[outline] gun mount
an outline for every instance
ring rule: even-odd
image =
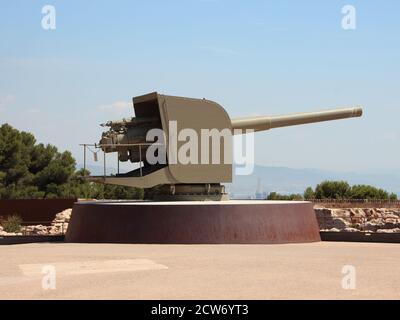
[[[358,107],[336,109],[305,113],[301,113],[278,116],[262,116],[231,119],[223,107],[215,102],[204,99],[196,99],[164,95],[155,92],[133,98],[135,117],[108,122],[102,125],[110,128],[104,132],[98,146],[106,153],[118,152],[118,160],[124,162],[128,161],[139,164],[139,168],[126,173],[109,176],[96,176],[88,177],[89,180],[102,183],[147,188],[163,185],[160,189],[163,196],[168,195],[159,199],[189,200],[198,199],[210,199],[219,200],[225,196],[224,187],[220,184],[232,182],[232,162],[226,159],[231,159],[232,147],[232,135],[244,133],[251,131],[263,131],[276,128],[356,117],[362,116],[362,108]],[[184,149],[183,155],[194,150],[186,146],[193,133],[200,137],[203,143],[203,132],[208,132],[208,141],[206,145],[196,143],[199,153],[190,156],[190,161],[177,161],[181,153],[180,148]],[[158,158],[165,160],[155,164],[147,158],[150,151]],[[215,152],[220,154],[220,162],[214,161]],[[209,132],[217,134],[217,142],[213,141],[214,135]],[[152,129],[164,134],[157,136]],[[206,150],[206,157],[202,154]],[[156,152],[153,146],[157,145]]]

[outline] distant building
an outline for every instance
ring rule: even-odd
[[[262,183],[261,178],[258,178],[257,181],[257,188],[255,194],[255,199],[261,200],[266,199],[267,195],[267,193],[263,191],[262,190]]]

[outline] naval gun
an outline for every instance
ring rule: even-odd
[[[98,146],[105,153],[118,153],[118,161],[136,163],[139,167],[127,172],[109,176],[90,176],[89,180],[102,183],[145,188],[150,188],[158,186],[157,199],[162,200],[219,200],[227,198],[222,183],[232,182],[232,161],[226,161],[232,158],[232,135],[263,131],[277,128],[357,117],[362,115],[362,107],[341,108],[314,112],[292,114],[277,116],[260,116],[231,119],[223,107],[214,101],[164,95],[155,92],[133,98],[133,105],[135,117],[108,122],[101,125],[110,128],[103,133]],[[213,145],[214,141],[209,141],[204,145],[197,142],[194,146],[200,151],[180,162],[179,155],[186,155],[194,150],[187,146],[188,138],[197,135],[202,142],[208,140],[203,137],[204,132],[209,133],[208,138],[212,140],[217,135],[217,145]],[[156,163],[148,160],[148,155],[153,153],[159,159],[165,159]],[[149,142],[149,132],[162,132],[163,136],[150,134],[152,138]],[[220,161],[214,161],[214,156],[218,152]]]

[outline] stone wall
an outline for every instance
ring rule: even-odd
[[[57,213],[55,217],[50,226],[42,225],[41,224],[24,226],[22,227],[21,232],[17,233],[8,233],[4,231],[2,226],[0,226],[0,236],[21,235],[60,235],[65,233],[68,227],[68,225],[72,211],[72,209],[66,209],[61,212]]]
[[[330,208],[315,204],[314,209],[321,231],[353,232],[362,231],[384,233],[389,233],[400,232],[400,208]],[[38,225],[23,226],[21,232],[17,234],[5,232],[0,225],[0,236],[11,235],[52,235],[65,234],[71,215],[72,209],[66,209],[56,215],[50,226]]]
[[[321,231],[338,231],[352,232],[361,231],[389,233],[400,232],[400,208],[329,208],[316,205],[314,208]]]

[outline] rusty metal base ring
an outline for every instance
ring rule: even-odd
[[[319,229],[314,212],[312,203],[307,202],[287,201],[232,201],[151,202],[139,201],[111,201],[81,202],[75,203],[65,239],[66,242],[104,243],[188,244],[260,244],[309,242],[320,241]]]

